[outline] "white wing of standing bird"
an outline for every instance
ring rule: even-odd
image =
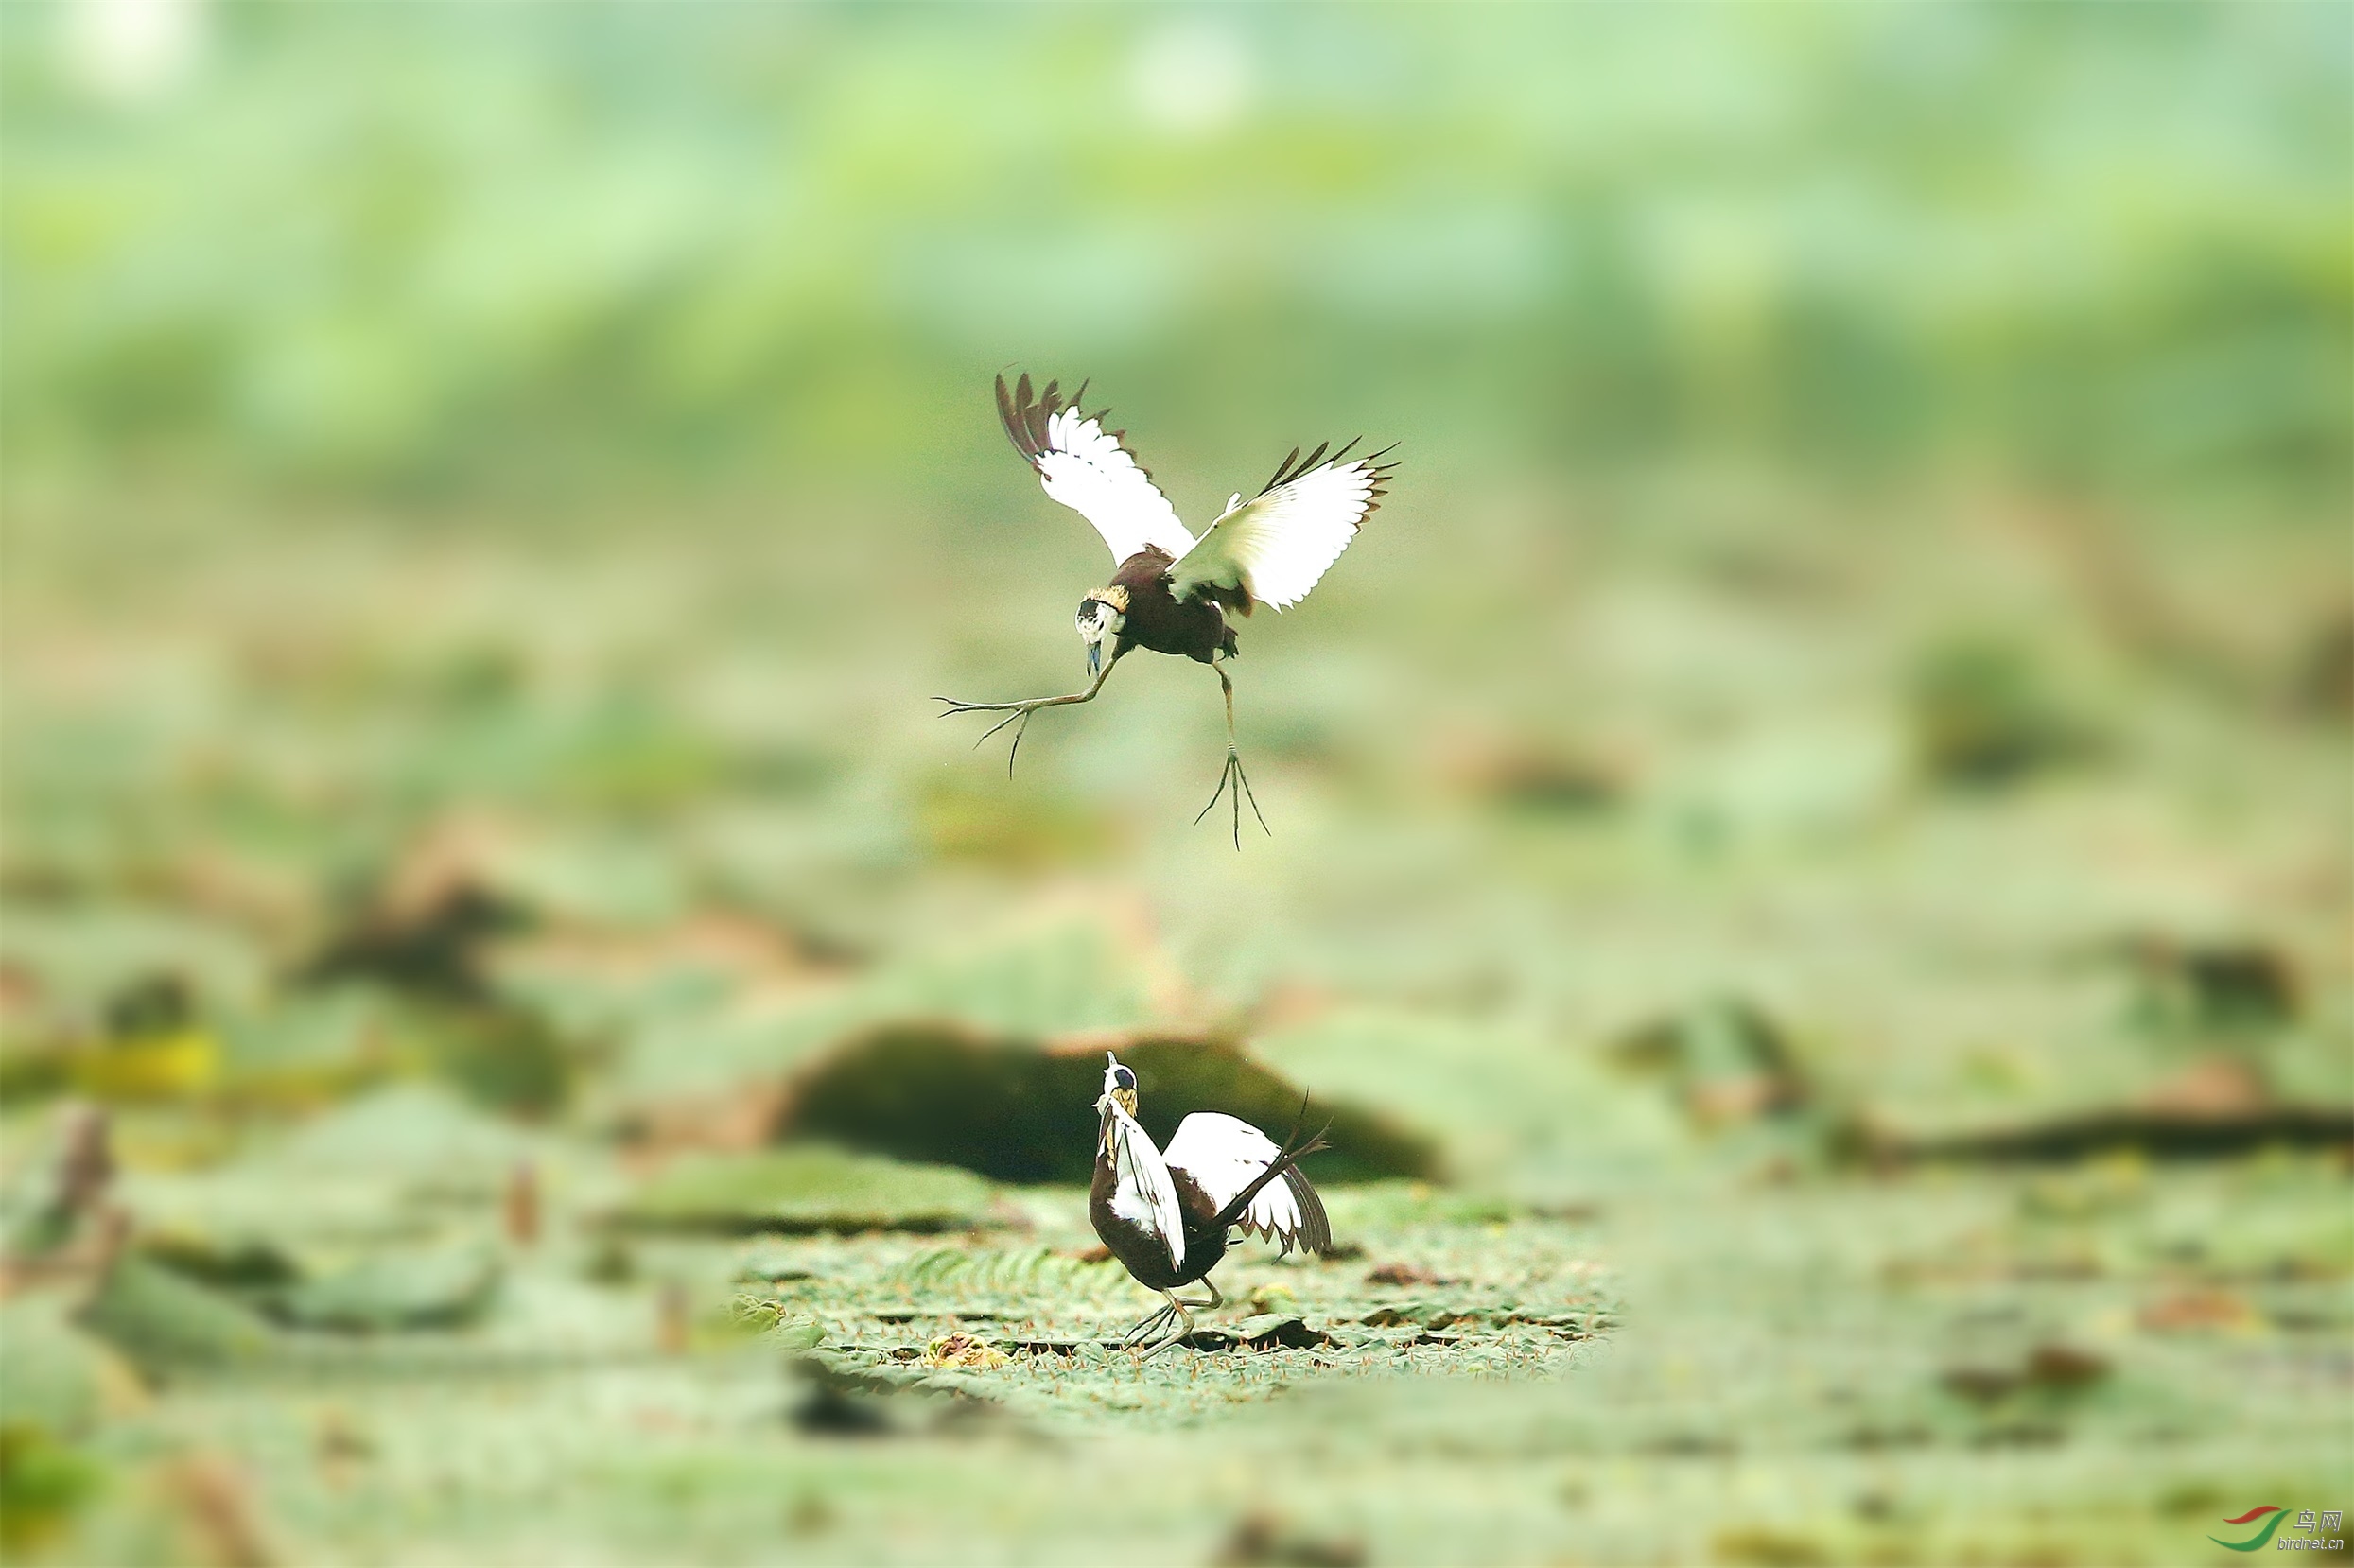
[[[1184,1263],[1182,1214],[1177,1191],[1162,1154],[1125,1108],[1114,1103],[1107,1107],[1111,1118],[1112,1154],[1116,1181],[1112,1201],[1113,1212],[1157,1237],[1166,1246],[1173,1265]]]
[[[1172,1138],[1162,1159],[1171,1170],[1184,1173],[1201,1187],[1214,1208],[1224,1209],[1279,1157],[1281,1148],[1255,1126],[1223,1113],[1204,1112],[1188,1115]],[[1243,1230],[1280,1244],[1282,1255],[1300,1246],[1316,1254],[1330,1249],[1330,1227],[1317,1193],[1295,1165],[1259,1190],[1238,1223]]]
[[[1248,793],[1234,736],[1233,686],[1221,663],[1239,653],[1229,612],[1247,617],[1263,601],[1282,610],[1303,600],[1345,549],[1378,503],[1394,465],[1381,462],[1388,449],[1351,459],[1353,441],[1329,455],[1323,444],[1303,459],[1296,446],[1260,493],[1247,502],[1239,492],[1203,535],[1195,540],[1125,443],[1125,432],[1105,429],[1102,411],[1090,414],[1062,399],[1055,381],[1037,393],[1025,374],[1011,390],[1000,375],[995,388],[1001,421],[1052,498],[1081,513],[1103,537],[1117,565],[1110,584],[1082,600],[1075,621],[1088,653],[1090,684],[1082,692],[1012,702],[970,703],[942,697],[946,713],[980,711],[1004,714],[981,739],[1019,723],[1008,759],[1009,774],[1029,717],[1041,708],[1092,701],[1120,658],[1139,648],[1198,660],[1217,672],[1226,700],[1229,744],[1225,770],[1204,815],[1232,788],[1236,848],[1240,848],[1240,810]]]

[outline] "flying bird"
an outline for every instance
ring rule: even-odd
[[[1380,462],[1391,448],[1350,459],[1355,440],[1329,454],[1324,444],[1303,458],[1296,446],[1256,496],[1246,502],[1239,491],[1198,540],[1183,526],[1171,504],[1125,444],[1125,433],[1104,428],[1106,410],[1082,411],[1085,384],[1066,402],[1052,380],[1036,395],[1026,373],[1010,392],[1002,374],[996,380],[997,406],[1003,427],[1052,498],[1084,514],[1109,547],[1116,568],[1109,584],[1081,600],[1075,621],[1087,653],[1089,685],[1079,692],[1014,702],[980,703],[943,697],[943,715],[973,711],[1005,714],[981,740],[1017,723],[1008,774],[1030,717],[1042,708],[1092,701],[1120,659],[1139,648],[1205,662],[1217,673],[1225,698],[1229,751],[1217,789],[1196,822],[1231,792],[1236,848],[1240,849],[1240,810],[1247,797],[1264,831],[1267,827],[1248,786],[1234,740],[1233,684],[1221,665],[1239,653],[1229,612],[1247,617],[1263,601],[1280,610],[1304,600],[1376,507],[1395,465]]]
[[[1109,1053],[1098,1101],[1099,1133],[1090,1197],[1090,1217],[1100,1239],[1139,1282],[1164,1295],[1167,1303],[1123,1336],[1123,1345],[1135,1345],[1175,1316],[1177,1331],[1143,1353],[1148,1357],[1191,1334],[1194,1310],[1214,1310],[1226,1300],[1208,1276],[1223,1258],[1233,1227],[1281,1244],[1284,1255],[1297,1246],[1313,1254],[1327,1253],[1333,1243],[1321,1199],[1296,1161],[1326,1146],[1320,1134],[1296,1144],[1298,1128],[1281,1148],[1256,1128],[1231,1115],[1195,1112],[1181,1122],[1165,1151],[1158,1149],[1135,1119],[1138,1101],[1136,1074]],[[1209,1288],[1206,1300],[1179,1298],[1177,1288],[1198,1282]]]

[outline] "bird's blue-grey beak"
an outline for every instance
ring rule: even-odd
[[[1087,649],[1088,673],[1090,679],[1098,672],[1102,658],[1102,643],[1098,641],[1089,644]]]

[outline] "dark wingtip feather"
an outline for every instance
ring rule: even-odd
[[[1321,463],[1337,466],[1364,439],[1360,436],[1352,438],[1327,458],[1327,444],[1321,444],[1303,460],[1297,446],[1279,466],[1274,475],[1258,494],[1263,496],[1297,479]],[[1355,463],[1364,467],[1373,481],[1365,515],[1376,509],[1372,502],[1386,492],[1383,487],[1388,477],[1395,469],[1396,463],[1384,464],[1379,461],[1399,444],[1393,442],[1390,445],[1356,458]]]
[[[1277,470],[1259,494],[1263,496],[1273,490],[1285,481],[1288,469],[1292,463],[1299,455],[1299,448],[1295,446],[1287,457],[1280,462]]]
[[[1306,1176],[1296,1165],[1285,1170],[1284,1179],[1294,1197],[1301,1218],[1298,1238],[1299,1245],[1309,1253],[1322,1255],[1330,1252],[1333,1243],[1328,1216],[1317,1193]]]
[[[1037,468],[1043,454],[1054,448],[1048,422],[1066,407],[1100,424],[1110,411],[1108,407],[1089,415],[1078,406],[1090,381],[1085,379],[1068,400],[1060,396],[1058,380],[1049,380],[1042,389],[1034,391],[1031,377],[1024,372],[1009,394],[1002,373],[995,378],[1000,418],[1017,448]],[[1126,430],[1112,430],[1106,432],[1124,448],[1148,483],[1155,482],[1152,473],[1126,446]]]
[[[1386,487],[1388,480],[1400,465],[1396,462],[1382,463],[1379,460],[1395,450],[1400,444],[1394,441],[1389,444],[1358,460],[1363,465],[1372,482],[1368,497],[1366,509],[1360,519],[1370,516],[1378,508],[1380,498],[1388,493]]]
[[[1047,422],[1055,410],[1057,386],[1055,381],[1050,380],[1037,402],[1024,398],[1020,412],[1033,447],[1040,453],[1051,445]]]
[[[1031,441],[1020,407],[1027,399],[1029,381],[1026,374],[1021,376],[1019,393],[1010,393],[1003,376],[1001,373],[995,379],[995,392],[1002,424],[1017,450],[1035,467],[1039,454],[1038,446]]]

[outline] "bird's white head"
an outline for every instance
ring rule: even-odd
[[[1115,1054],[1107,1050],[1102,1092],[1095,1104],[1100,1117],[1099,1147],[1107,1159],[1113,1156],[1115,1108],[1133,1120],[1138,1104],[1137,1078],[1129,1068],[1118,1062]]]
[[[1097,591],[1081,601],[1076,617],[1077,629],[1087,648],[1088,669],[1090,678],[1098,672],[1107,654],[1107,644],[1112,656],[1117,655],[1117,639],[1124,627],[1128,601],[1127,589],[1116,584]]]
[[[1107,1050],[1102,1094],[1096,1104],[1098,1110],[1107,1110],[1115,1104],[1131,1117],[1135,1115],[1138,1100],[1136,1076],[1130,1069],[1118,1061],[1114,1054]]]

